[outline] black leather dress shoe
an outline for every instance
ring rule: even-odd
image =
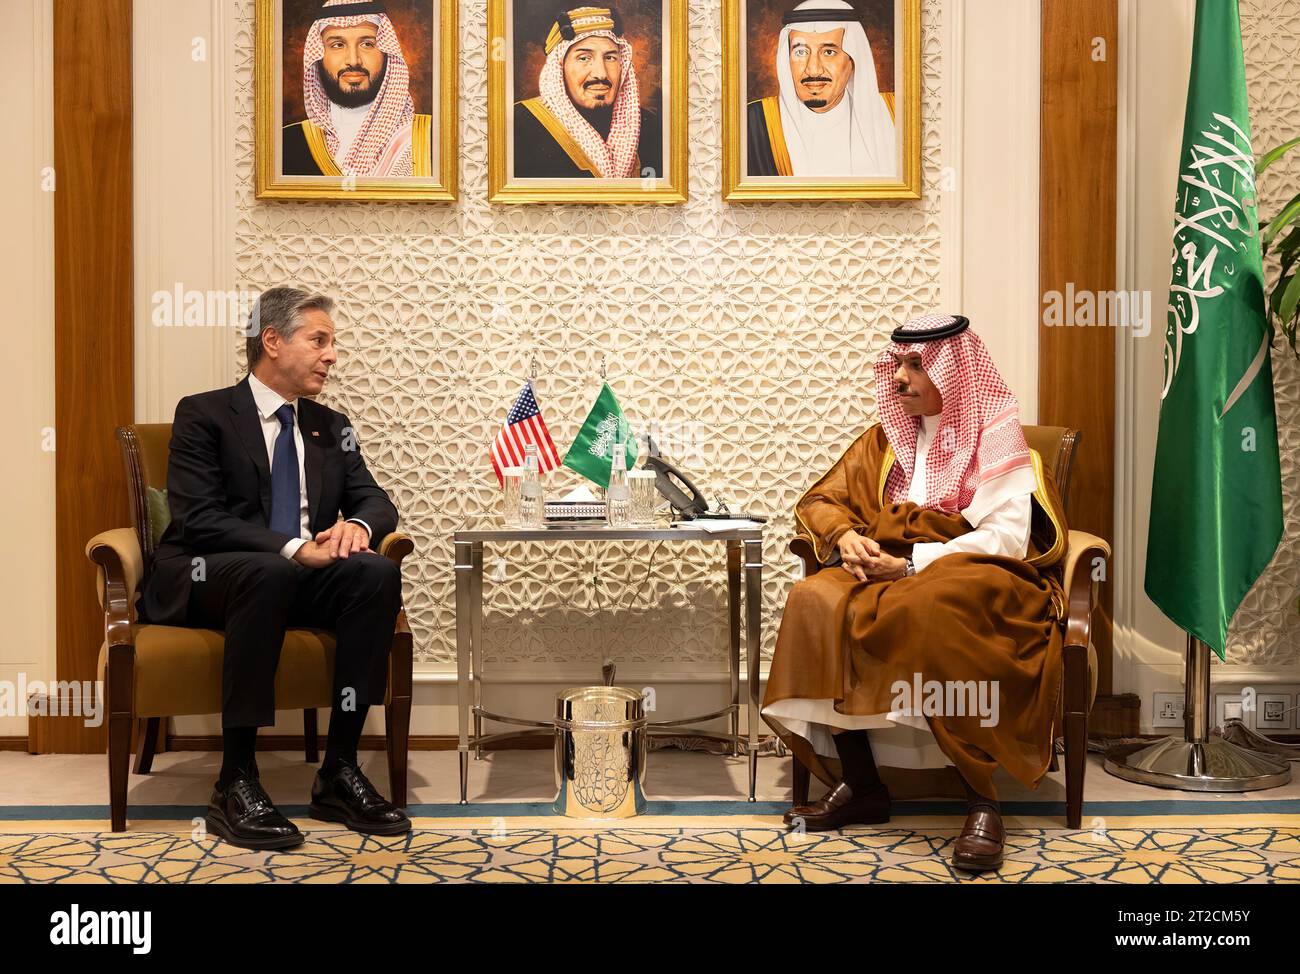
[[[321,821],[338,822],[357,832],[379,835],[394,835],[408,832],[412,825],[405,813],[383,797],[355,764],[342,763],[332,775],[320,770],[316,775],[311,792],[310,817]]]
[[[304,841],[304,837],[297,827],[278,811],[256,777],[246,776],[234,779],[225,789],[217,787],[210,800],[205,819],[208,829],[232,845],[243,848],[262,850],[287,848],[299,845]]]

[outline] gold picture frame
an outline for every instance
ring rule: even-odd
[[[804,178],[781,170],[791,169],[790,154],[773,149],[777,174],[749,175],[750,152],[746,138],[751,103],[759,103],[772,145],[783,147],[779,96],[753,100],[749,87],[746,55],[750,41],[745,32],[750,0],[723,0],[723,196],[728,201],[818,201],[913,200],[921,198],[922,177],[921,56],[921,0],[893,0],[893,59],[895,84],[892,100],[881,92],[895,125],[898,158],[897,177],[851,179],[829,176]],[[762,0],[770,16],[772,4]],[[791,0],[786,9],[794,7],[796,0]],[[897,108],[902,105],[901,125]]]
[[[517,99],[515,57],[514,23],[516,2],[525,3],[531,0],[488,0],[488,200],[493,203],[529,204],[533,203],[678,204],[688,200],[688,33],[686,0],[660,0],[656,3],[623,3],[631,15],[657,6],[660,29],[659,90],[664,119],[659,123],[663,175],[652,175],[643,167],[639,176],[617,179],[597,178],[597,169],[554,115],[542,108],[533,108],[542,129],[528,133],[530,138],[541,138],[554,143],[543,147],[560,152],[558,168],[588,166],[589,172],[570,177],[550,175],[527,177],[516,175],[515,120],[526,117],[520,114],[525,102],[538,107],[543,98]],[[550,13],[549,21],[563,5],[553,2],[533,5]],[[547,34],[543,29],[530,56],[536,62]]]
[[[255,111],[256,199],[302,200],[447,202],[457,200],[459,155],[458,100],[459,33],[457,0],[388,0],[388,5],[408,18],[427,4],[431,21],[436,12],[437,23],[427,25],[431,46],[429,63],[421,73],[428,78],[431,112],[416,115],[411,124],[412,168],[423,175],[376,176],[344,174],[333,159],[321,128],[308,119],[288,126],[284,121],[284,14],[286,4],[291,4],[300,21],[308,8],[321,6],[320,0],[257,0],[255,27]],[[286,155],[305,158],[301,145],[305,145],[316,173],[284,173]],[[399,27],[390,20],[401,44]],[[300,127],[303,134],[287,132]]]

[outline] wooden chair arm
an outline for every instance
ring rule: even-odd
[[[413,540],[406,534],[394,531],[382,540],[379,547],[379,554],[392,560],[400,567],[404,558],[412,552],[414,547]],[[404,605],[396,620],[394,634],[395,645],[404,645],[406,658],[410,659],[413,638],[408,622]],[[409,672],[405,677],[409,685]]]
[[[105,615],[105,638],[110,647],[117,645],[134,646],[134,606],[136,594],[143,575],[143,558],[135,530],[123,528],[103,532],[88,541],[85,551],[88,558],[97,565],[98,596]]]
[[[1097,583],[1093,577],[1095,559],[1100,558],[1107,567],[1111,556],[1111,548],[1107,542],[1096,536],[1079,530],[1070,530],[1063,578],[1067,599],[1066,645],[1087,648],[1090,640],[1091,619]]]
[[[809,539],[801,535],[797,535],[788,543],[788,550],[802,560],[804,568],[804,578],[810,577],[823,567],[816,557],[815,548]]]
[[[378,548],[379,554],[392,560],[400,566],[404,558],[412,552],[414,547],[413,541],[407,534],[400,532],[392,532],[382,539]]]

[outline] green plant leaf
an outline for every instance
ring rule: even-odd
[[[1300,305],[1300,273],[1292,275],[1287,284],[1279,305],[1278,313],[1283,323],[1289,323],[1296,315],[1297,306]],[[1281,281],[1277,290],[1282,291]]]
[[[1300,215],[1300,194],[1297,194],[1267,226],[1262,234],[1262,242],[1265,249],[1270,248],[1272,241],[1277,235],[1282,230]]]
[[[1300,144],[1300,137],[1289,141],[1270,150],[1261,157],[1256,167],[1256,173],[1262,173],[1270,166],[1284,155],[1291,149]]]
[[[1294,251],[1281,254],[1279,281],[1287,276],[1292,267],[1300,260],[1300,252]]]
[[[1295,252],[1300,249],[1300,225],[1291,229],[1277,248],[1277,253],[1284,256]]]

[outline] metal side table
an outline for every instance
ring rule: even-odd
[[[754,802],[759,741],[759,669],[761,638],[762,525],[711,532],[692,525],[612,528],[604,525],[554,526],[535,528],[509,527],[496,515],[468,519],[453,535],[455,557],[458,730],[460,804],[467,804],[467,781],[471,748],[480,759],[484,744],[516,733],[482,734],[482,719],[527,728],[536,733],[553,733],[554,723],[497,714],[482,707],[483,606],[482,587],[485,543],[529,542],[534,543],[625,541],[703,541],[724,543],[726,555],[730,645],[729,650],[730,703],[713,713],[670,721],[650,722],[648,732],[677,737],[692,736],[730,741],[734,755],[744,746],[749,758],[749,801]],[[740,735],[740,631],[742,571],[744,579],[745,634],[748,683],[748,738]],[[731,734],[681,729],[687,725],[715,719],[730,715]]]

